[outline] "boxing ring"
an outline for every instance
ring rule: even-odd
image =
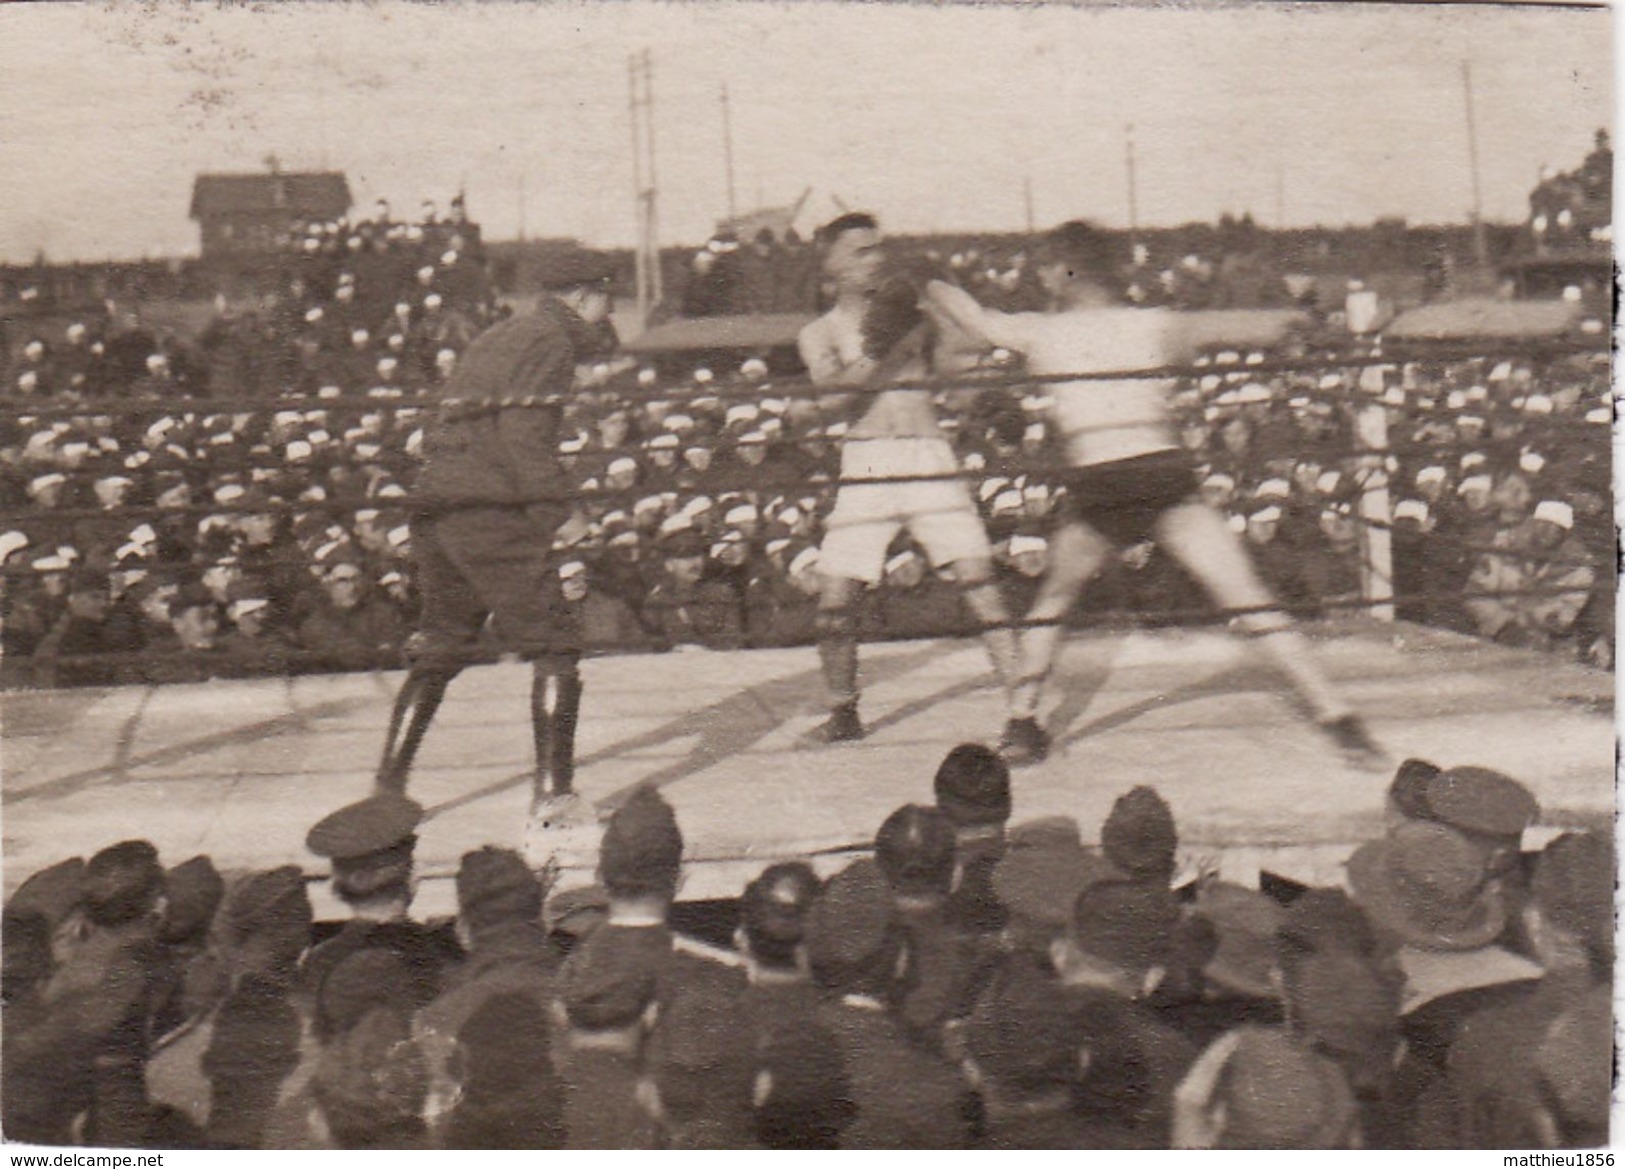
[[[860,744],[808,747],[799,738],[823,713],[816,655],[807,649],[678,652],[587,660],[577,788],[604,813],[639,783],[656,782],[675,808],[686,839],[686,899],[732,896],[768,862],[807,855],[831,871],[864,846],[885,816],[904,802],[930,802],[932,774],[956,742],[994,737],[1003,711],[977,642],[953,640],[865,646],[866,704],[872,735]],[[40,867],[129,837],[147,837],[172,860],[207,852],[224,871],[296,864],[317,876],[323,864],[303,850],[305,830],[325,813],[368,793],[398,674],[387,672],[96,690],[12,692],[0,697],[5,891]],[[1015,820],[1072,815],[1090,840],[1116,797],[1135,784],[1154,784],[1170,802],[1180,829],[1182,862],[1252,884],[1262,869],[1305,882],[1335,883],[1352,847],[1379,832],[1389,772],[1352,769],[1295,707],[1285,682],[1244,642],[1212,628],[1076,634],[1065,649],[1051,717],[1057,749],[1045,763],[1015,772]],[[1543,831],[1610,824],[1614,805],[1613,676],[1558,659],[1420,627],[1349,619],[1308,627],[1321,662],[1397,759],[1414,754],[1447,765],[1483,762],[1516,776],[1541,799]],[[518,846],[529,795],[528,666],[498,664],[468,669],[453,686],[419,757],[409,792],[428,809],[418,848],[421,913],[452,907],[451,877],[463,852],[486,843]],[[594,858],[591,832],[560,841],[567,882],[589,881]]]
[[[1064,649],[1043,719],[1056,740],[1048,761],[1015,773],[1015,820],[1073,816],[1089,841],[1117,796],[1136,784],[1153,784],[1174,808],[1184,865],[1252,884],[1263,870],[1310,883],[1338,883],[1347,854],[1381,830],[1384,790],[1401,758],[1496,767],[1527,784],[1543,805],[1539,833],[1612,823],[1615,800],[1614,677],[1563,659],[1394,621],[1390,513],[1380,373],[1335,390],[1336,405],[1355,416],[1356,453],[1369,473],[1359,498],[1364,598],[1306,627],[1323,668],[1393,757],[1381,771],[1351,768],[1298,707],[1285,680],[1245,642],[1212,625],[1143,629],[1124,624],[1075,632]],[[934,769],[957,742],[994,740],[1005,713],[980,644],[972,637],[863,646],[864,742],[812,748],[803,737],[827,712],[816,652],[809,647],[718,652],[696,649],[586,659],[575,786],[604,816],[638,784],[656,783],[675,807],[687,842],[686,900],[732,896],[768,862],[805,855],[830,871],[864,848],[885,816],[905,802],[930,802]],[[171,863],[204,852],[228,873],[293,863],[315,876],[325,870],[302,846],[310,824],[370,791],[400,671],[0,693],[0,808],[5,892],[42,866],[131,837],[147,837]],[[530,794],[529,666],[473,664],[452,685],[413,768],[408,792],[427,809],[418,847],[421,914],[451,909],[451,878],[464,851],[486,844],[519,846]],[[1394,368],[1394,352],[1290,362],[1090,376],[1252,378],[1281,370]],[[561,832],[557,860],[570,884],[591,880],[596,830]],[[6,408],[38,418],[201,408],[201,403],[126,403]],[[296,404],[341,413],[422,405],[356,396]],[[223,504],[183,509],[125,508],[128,519],[265,509]],[[295,403],[214,400],[207,410],[269,412]],[[705,389],[710,398],[760,398],[762,387]],[[1009,376],[976,384],[1036,387],[1046,380]],[[775,394],[817,395],[812,387],[778,384]],[[547,404],[502,400],[503,408]]]

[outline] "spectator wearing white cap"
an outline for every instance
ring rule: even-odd
[[[1569,637],[1598,580],[1594,557],[1574,535],[1574,509],[1566,502],[1543,499],[1526,520],[1494,537],[1493,550],[1479,557],[1470,576],[1465,604],[1477,623],[1478,632],[1502,644],[1547,649]]]

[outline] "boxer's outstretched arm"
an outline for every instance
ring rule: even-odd
[[[1023,352],[1025,334],[1015,316],[985,308],[962,289],[940,280],[933,280],[927,286],[925,294],[932,307],[947,317],[958,328],[984,343]]]

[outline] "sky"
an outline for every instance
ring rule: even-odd
[[[197,228],[185,217],[196,172],[262,170],[272,154],[284,169],[343,169],[362,212],[383,196],[400,212],[466,188],[470,214],[497,240],[526,232],[613,247],[635,239],[627,57],[647,48],[652,56],[661,242],[699,243],[728,208],[719,89],[730,89],[738,205],[789,203],[811,186],[804,227],[835,213],[836,199],[877,212],[890,231],[1022,230],[1027,180],[1038,226],[1077,216],[1128,224],[1127,127],[1132,125],[1139,223],[1164,226],[1248,211],[1264,224],[1364,223],[1386,215],[1433,223],[1466,221],[1473,201],[1461,61],[1470,60],[1485,218],[1519,222],[1542,165],[1569,169],[1588,152],[1595,129],[1613,124],[1613,13],[1548,7],[1336,4],[933,7],[796,0],[598,0],[594,3],[185,4],[169,0],[114,0],[113,4],[0,4],[0,262],[116,258],[197,253]]]

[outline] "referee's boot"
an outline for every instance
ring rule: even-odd
[[[412,763],[430,724],[442,702],[448,686],[460,671],[454,668],[412,667],[394,703],[383,754],[375,779],[375,788],[381,793],[403,794]]]
[[[575,673],[553,674],[538,670],[533,680],[532,713],[536,758],[531,802],[525,828],[522,852],[528,863],[538,867],[561,853],[570,854],[596,847],[597,817],[592,805],[573,790],[574,749],[583,685]]]

